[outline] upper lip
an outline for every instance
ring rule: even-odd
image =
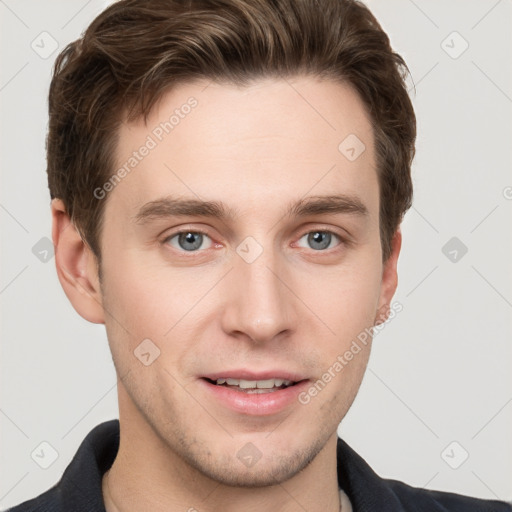
[[[243,369],[234,369],[232,370],[226,370],[207,374],[202,377],[203,378],[215,381],[222,378],[230,378],[239,380],[258,381],[273,379],[277,379],[288,380],[294,382],[299,382],[308,378],[301,374],[279,369],[260,371],[254,371]]]

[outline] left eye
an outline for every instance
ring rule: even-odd
[[[336,234],[329,231],[311,231],[302,236],[300,240],[306,239],[308,244],[315,250],[322,250],[326,249],[331,248],[331,242],[333,241],[333,237],[341,242],[341,238]]]
[[[201,248],[206,249],[211,246],[211,240],[206,234],[201,232],[187,231],[183,231],[169,237],[164,242],[169,242],[171,246],[175,248],[184,250],[188,252],[195,251]],[[210,245],[207,247],[202,247],[204,242],[206,238],[210,240]],[[175,244],[173,242],[174,238],[178,240]]]

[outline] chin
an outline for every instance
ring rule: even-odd
[[[272,457],[272,460],[265,460],[261,459],[251,467],[246,467],[237,459],[231,459],[223,463],[196,465],[196,469],[205,476],[221,484],[232,487],[247,488],[258,488],[271,486],[280,484],[290,479],[309,465],[315,455],[305,457],[303,453],[281,458]]]
[[[224,453],[209,449],[205,452],[195,445],[196,450],[191,450],[181,454],[191,467],[204,476],[214,481],[227,486],[243,488],[258,488],[281,484],[292,478],[307,467],[315,458],[325,445],[327,440],[320,436],[311,443],[304,446],[287,447],[279,449],[270,442],[265,446],[263,441],[248,442],[233,455],[232,450],[226,447]],[[259,449],[254,445],[258,444]]]

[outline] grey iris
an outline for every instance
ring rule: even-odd
[[[192,251],[197,249],[201,246],[203,239],[203,235],[200,233],[186,232],[188,233],[180,233],[178,239],[179,244],[184,250],[188,251]],[[191,245],[185,246],[182,242],[189,244],[193,244]],[[194,243],[194,236],[197,239]]]
[[[318,231],[319,232],[312,232],[308,234],[308,241],[313,249],[318,250],[325,249],[330,245],[331,239],[331,235],[330,233]],[[314,244],[318,244],[316,243],[320,244],[320,247],[315,247]]]

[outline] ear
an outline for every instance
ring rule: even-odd
[[[398,282],[397,266],[402,240],[400,228],[398,228],[393,237],[391,243],[391,253],[389,257],[384,263],[379,301],[375,319],[375,325],[379,325],[385,322],[389,316],[390,312],[390,304],[396,290]]]
[[[88,245],[82,239],[66,211],[63,201],[59,199],[53,199],[51,203],[52,221],[52,237],[55,250],[55,260],[58,277],[65,293],[76,311],[85,319],[93,323],[104,323],[104,314],[99,280],[97,259]]]

